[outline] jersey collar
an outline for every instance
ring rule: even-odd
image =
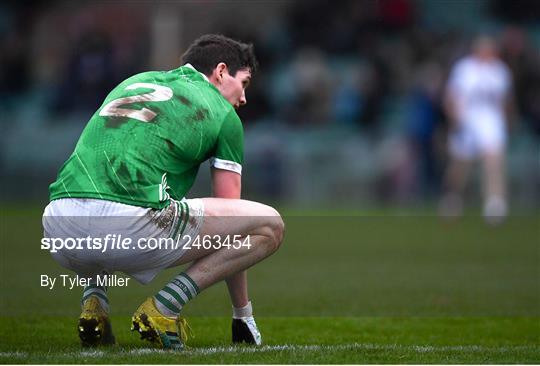
[[[186,64],[182,66],[187,67],[191,69],[200,73],[204,79],[208,82],[210,82],[207,76],[203,73],[198,71],[194,66],[189,63],[186,63]]]

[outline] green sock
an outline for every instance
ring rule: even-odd
[[[155,303],[159,311],[166,316],[177,316],[180,312],[182,308],[186,303],[194,298],[200,291],[196,284],[187,274],[182,272],[170,282],[154,296]]]
[[[95,284],[95,281],[91,281],[89,285],[84,288],[83,292],[83,296],[81,302],[82,307],[86,301],[92,296],[96,296],[98,299],[101,305],[106,312],[109,312],[109,302],[107,294],[107,288],[104,286],[99,286]]]

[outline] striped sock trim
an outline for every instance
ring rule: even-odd
[[[178,289],[178,292],[183,294],[189,300],[190,300],[194,297],[186,286],[176,278],[175,278],[167,285]]]
[[[184,305],[195,297],[199,292],[199,288],[191,278],[186,273],[182,273],[174,278],[155,295],[156,305],[160,311],[161,311],[166,315],[175,315],[179,314]]]
[[[184,304],[186,303],[193,298],[190,293],[186,292],[185,289],[184,289],[176,284],[173,279],[167,286],[166,286],[180,295]]]
[[[188,300],[187,298],[183,298],[183,294],[168,286],[165,286],[160,292],[160,294],[166,293],[170,295],[183,307]]]
[[[105,287],[92,284],[85,287],[83,291],[83,295],[81,301],[81,306],[84,306],[85,301],[89,299],[92,296],[96,296],[104,310],[107,311],[109,310],[109,302]]]
[[[185,273],[181,273],[177,278],[183,281],[193,293],[193,296],[195,296],[200,293],[200,289],[191,277]]]
[[[107,304],[109,304],[108,297],[98,292],[93,292],[83,296],[82,301],[83,304],[88,298],[92,296],[96,296]]]
[[[156,304],[157,306],[161,305],[163,306],[171,312],[175,314],[179,314],[181,309],[177,307],[167,299],[161,295],[161,290],[159,294],[154,295],[155,301],[156,299]]]
[[[92,287],[88,286],[83,290],[83,298],[85,298],[91,295],[95,295],[105,299],[107,299],[107,296],[106,291],[104,288],[95,286]]]
[[[87,286],[84,288],[85,293],[87,290],[94,289],[98,289],[102,290],[106,292],[107,291],[107,287],[105,286],[100,286],[93,284],[91,284]]]

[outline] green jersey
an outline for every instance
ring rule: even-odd
[[[55,182],[50,187],[50,199],[69,198],[96,198],[145,207],[162,208],[168,205],[171,197],[178,200],[182,199],[192,186],[201,163],[209,158],[213,167],[234,171],[240,174],[243,157],[243,126],[233,107],[208,80],[205,76],[188,64],[177,69],[166,72],[151,71],[132,76],[118,85],[106,98],[103,104],[92,117],[82,133],[73,153],[62,167]]]

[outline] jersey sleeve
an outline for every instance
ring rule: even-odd
[[[242,124],[238,116],[234,110],[231,110],[225,119],[222,125],[218,136],[214,155],[210,159],[210,165],[215,168],[227,170],[242,174],[242,168],[244,148],[244,133]]]

